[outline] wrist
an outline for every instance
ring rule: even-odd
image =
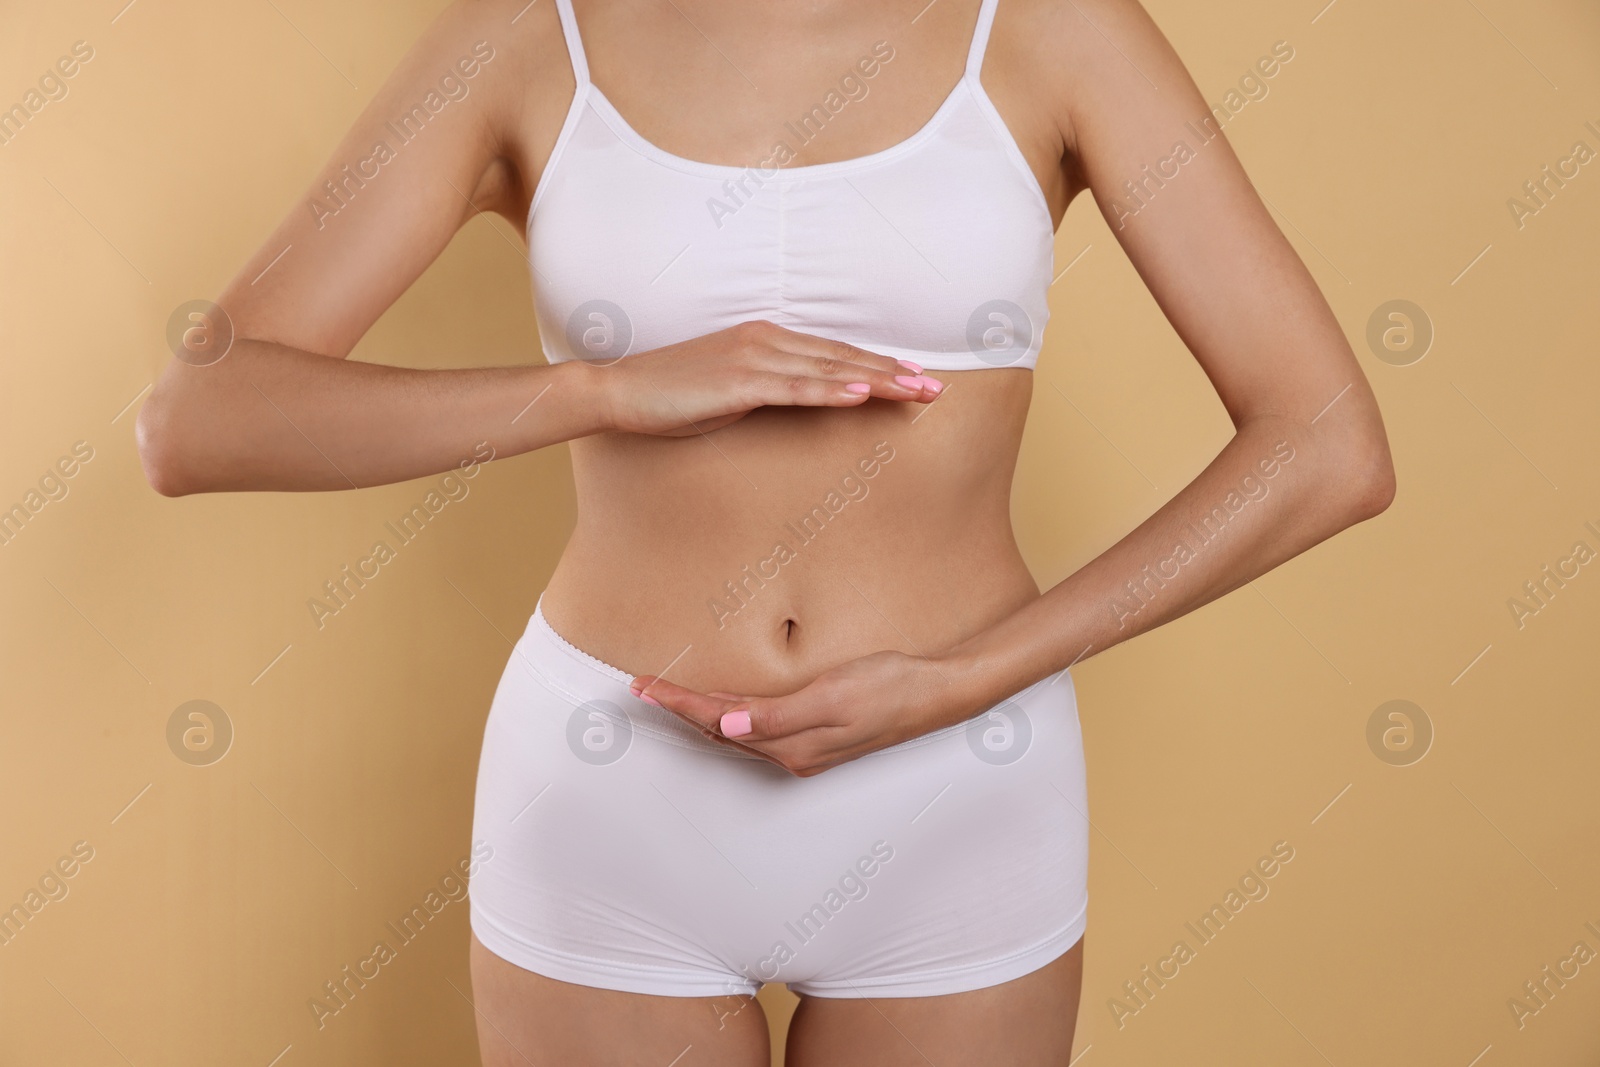
[[[573,437],[618,430],[618,406],[616,393],[617,377],[609,365],[598,365],[582,359],[571,359],[553,366],[558,378],[553,384],[552,392],[561,391],[568,399],[574,410],[582,413],[582,430]]]
[[[951,724],[967,719],[998,703],[1022,687],[1006,677],[1001,657],[990,653],[975,637],[929,658],[929,663],[941,685],[940,705],[943,717]]]
[[[982,662],[967,651],[952,649],[924,659],[933,696],[926,704],[933,717],[933,728],[954,725],[970,718],[994,702],[985,702]]]

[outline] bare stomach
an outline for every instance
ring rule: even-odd
[[[854,409],[761,408],[719,431],[682,438],[607,433],[570,442],[580,517],[544,596],[542,610],[555,631],[590,655],[633,674],[659,673],[690,688],[761,696],[795,690],[837,664],[883,648],[930,655],[958,643],[1041,595],[1017,549],[1010,523],[1010,487],[1032,387],[1032,372],[1020,368],[938,373],[948,388],[929,406],[873,399]]]

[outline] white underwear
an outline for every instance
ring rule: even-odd
[[[764,982],[784,982],[798,994],[828,997],[942,996],[1007,982],[1044,966],[1077,944],[1086,926],[1088,831],[1084,762],[1072,679],[1062,670],[968,720],[805,778],[708,740],[677,717],[630,695],[629,674],[592,658],[554,633],[537,608],[505,668],[488,718],[478,774],[473,836],[493,849],[470,883],[471,928],[485,947],[514,965],[561,981],[636,993],[704,997],[755,993]]]

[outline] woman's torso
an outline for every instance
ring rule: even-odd
[[[540,175],[530,235],[546,350],[581,340],[583,322],[625,321],[632,353],[757,316],[827,336],[827,316],[856,314],[854,344],[900,356],[901,335],[929,344],[942,308],[924,293],[879,289],[886,269],[897,286],[922,284],[965,317],[967,302],[1040,284],[1013,260],[1037,259],[1070,199],[1049,117],[1015,106],[1019,86],[993,87],[998,64],[990,63],[979,94],[955,101],[979,8],[971,2],[920,28],[890,11],[841,10],[833,24],[762,26],[757,13],[729,8],[705,31],[745,63],[719,61],[695,28],[670,9],[664,19],[580,1],[575,5],[594,103],[571,115],[572,72],[559,104],[530,110],[528,143],[555,144],[552,115],[566,143],[522,167]],[[604,433],[571,442],[579,521],[544,596],[543,611],[559,633],[597,658],[635,673],[664,673],[688,687],[755,694],[793,690],[836,663],[882,648],[933,654],[1040,595],[1016,547],[1009,520],[1010,485],[1033,383],[1013,337],[993,358],[979,348],[930,361],[985,369],[932,370],[947,388],[930,407],[874,399],[851,409],[761,408],[722,430],[686,439]],[[770,161],[775,128],[797,149],[773,182],[724,193],[697,230],[665,223],[687,198],[710,200],[734,168]],[[787,123],[807,111],[882,40],[895,55],[801,147]],[[862,231],[869,210],[881,216],[899,241],[828,260],[830,229]],[[1032,230],[1008,253],[1009,230],[985,242],[982,231],[942,225],[937,217],[985,210],[1008,200],[997,219]],[[945,195],[938,159],[958,159],[963,188]],[[849,302],[874,299],[890,311],[879,326]],[[770,285],[751,284],[737,256],[746,252]],[[625,204],[609,203],[591,190],[614,179]],[[613,210],[637,219],[626,233],[606,228]],[[735,85],[762,106],[730,108]],[[940,240],[953,230],[972,256]],[[955,106],[945,131],[926,128]],[[552,321],[576,306],[579,323]],[[587,233],[602,246],[573,251]],[[747,66],[765,88],[749,91]]]

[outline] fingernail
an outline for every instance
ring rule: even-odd
[[[726,713],[721,718],[719,724],[722,734],[726,737],[739,737],[749,734],[752,730],[750,715],[748,710],[739,710]]]
[[[943,383],[931,378],[925,376],[921,378],[922,385],[936,396],[941,392],[944,387]]]
[[[649,704],[659,708],[664,706],[660,702],[648,694],[641,691],[638,695],[640,699]]]
[[[847,391],[854,394],[865,394],[870,393],[871,389],[870,383],[851,383],[846,386]]]
[[[922,367],[911,361],[901,359],[897,361],[900,365],[909,369],[915,373],[920,375],[924,371]]]
[[[904,375],[897,375],[894,379],[895,382],[908,388],[920,390],[924,379],[918,376]]]

